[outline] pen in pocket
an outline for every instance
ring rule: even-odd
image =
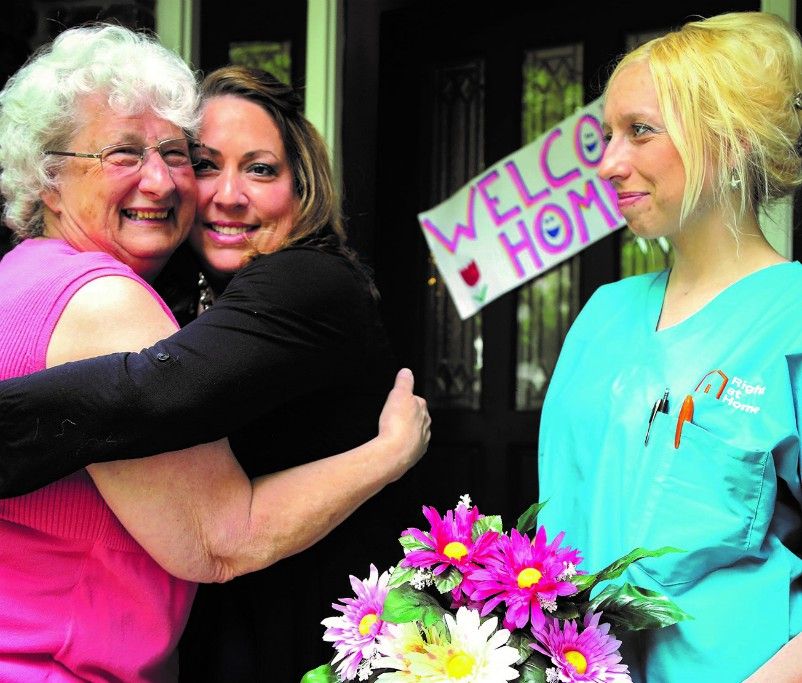
[[[666,388],[663,396],[654,403],[648,422],[644,445],[648,445],[650,431],[656,415],[659,412],[668,414],[668,402],[669,390]]]
[[[675,449],[679,447],[684,423],[693,419],[694,407],[693,399],[691,395],[687,395],[684,400],[679,413],[675,434],[674,445]]]

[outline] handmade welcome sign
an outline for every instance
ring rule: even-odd
[[[537,276],[623,225],[624,221],[617,207],[616,194],[610,184],[598,177],[597,168],[601,160],[604,142],[600,122],[602,102],[597,99],[531,143],[490,167],[444,202],[418,216],[424,235],[461,318],[465,319],[499,296]]]

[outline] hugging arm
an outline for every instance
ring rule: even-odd
[[[221,582],[264,567],[313,545],[383,487],[401,476],[420,458],[428,442],[429,420],[423,400],[412,395],[412,373],[402,370],[381,414],[377,438],[343,453],[307,463],[249,481],[231,453],[226,440],[138,460],[124,460],[89,466],[89,471],[101,494],[125,527],[164,569],[181,578],[202,582]]]
[[[238,274],[215,305],[194,322],[140,353],[119,353],[67,364],[0,383],[0,496],[13,496],[33,490],[92,463],[146,456],[218,440],[272,408],[305,393],[345,381],[345,368],[359,366],[361,315],[355,303],[362,299],[354,274],[340,260],[306,250],[290,249],[255,260]]]
[[[166,570],[181,578],[197,581],[223,581],[269,565],[314,543],[368,499],[414,464],[426,448],[429,421],[423,400],[412,395],[413,382],[409,371],[401,371],[380,418],[378,435],[366,443],[340,454],[278,472],[252,481],[243,472],[225,440],[142,459],[122,460],[92,465],[87,469],[105,501],[132,536]],[[75,294],[63,312],[51,338],[47,354],[48,365],[87,354],[145,344],[174,329],[158,303],[141,285],[125,277],[104,277],[88,283]],[[140,313],[136,321],[128,314],[129,308]],[[268,440],[263,448],[269,458],[270,445]]]

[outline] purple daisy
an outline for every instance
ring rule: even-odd
[[[472,570],[467,578],[474,585],[470,596],[473,601],[483,602],[482,616],[486,615],[503,601],[507,608],[503,624],[508,629],[523,628],[529,621],[536,627],[542,626],[546,620],[543,610],[554,611],[557,597],[571,595],[577,592],[577,587],[568,579],[567,567],[572,567],[582,562],[579,552],[569,547],[559,548],[565,533],[560,533],[548,545],[545,528],[541,526],[538,530],[535,539],[530,542],[529,537],[513,528],[509,536],[503,535],[498,537],[482,568]]]
[[[547,670],[547,679],[567,683],[632,683],[627,666],[623,664],[618,649],[622,643],[609,633],[610,625],[606,623],[598,624],[602,613],[586,613],[583,622],[584,629],[579,633],[575,620],[566,621],[561,629],[560,620],[548,618],[542,629],[533,629],[533,634],[540,644],[532,642],[531,647],[550,658],[556,669]]]
[[[339,599],[342,604],[333,603],[332,607],[342,613],[342,616],[329,617],[320,622],[327,627],[322,639],[333,643],[337,653],[331,664],[337,664],[337,674],[344,680],[353,680],[361,663],[374,655],[376,638],[385,632],[385,623],[380,618],[388,591],[389,573],[385,572],[379,576],[377,568],[371,563],[369,579],[363,580],[350,575],[350,581],[356,597]]]
[[[442,518],[434,507],[423,507],[423,513],[432,528],[427,533],[415,528],[409,528],[402,533],[402,537],[408,536],[413,538],[425,548],[408,550],[401,564],[405,567],[433,568],[433,575],[437,577],[453,567],[458,570],[463,577],[462,583],[452,590],[452,597],[456,604],[464,604],[468,602],[467,597],[474,588],[465,578],[468,573],[479,566],[489,555],[498,533],[494,531],[486,531],[473,540],[473,527],[476,521],[482,517],[477,507],[468,507],[463,503],[459,503],[454,511],[450,510]]]

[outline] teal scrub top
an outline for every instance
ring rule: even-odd
[[[802,265],[794,262],[774,265],[753,273],[730,286],[694,315],[672,327],[656,332],[668,272],[632,277],[598,289],[579,316],[567,336],[544,403],[539,444],[540,500],[549,500],[539,518],[551,536],[565,529],[565,542],[583,552],[585,570],[597,570],[636,547],[658,548],[669,544],[686,552],[638,562],[620,579],[667,594],[695,619],[626,639],[625,653],[635,681],[684,683],[691,681],[742,682],[802,628],[802,595],[797,580],[802,575],[800,503],[800,376],[802,365]],[[679,412],[687,395],[693,399],[693,418],[683,422],[678,448],[675,444]],[[668,413],[657,413],[644,444],[652,406],[669,389]]]

